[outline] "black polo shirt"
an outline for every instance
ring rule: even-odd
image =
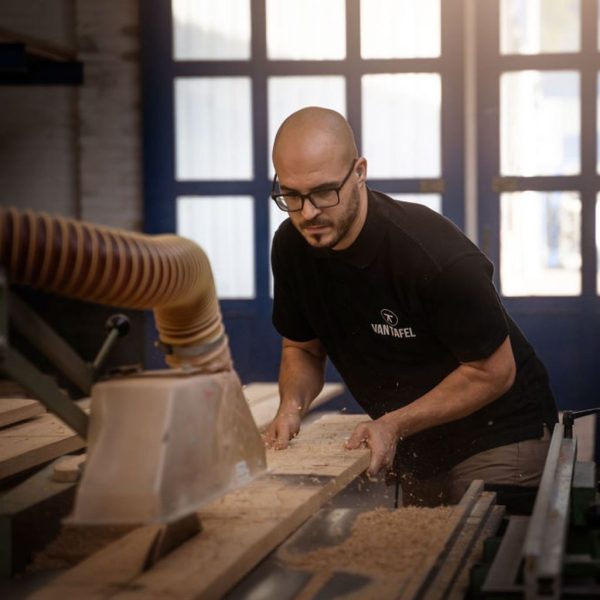
[[[381,193],[369,190],[367,221],[354,243],[346,250],[317,249],[309,245],[288,219],[280,226],[274,238],[272,254],[274,289],[273,325],[282,336],[299,342],[318,338],[355,399],[373,419],[412,402],[434,387],[462,362],[487,358],[509,334],[518,371],[514,385],[505,395],[466,418],[418,433],[399,443],[397,457],[399,466],[423,478],[445,471],[476,452],[527,439],[541,437],[544,420],[551,428],[556,419],[556,411],[545,369],[526,339],[503,307],[492,282],[493,266],[483,253],[449,220],[419,204],[395,201]]]

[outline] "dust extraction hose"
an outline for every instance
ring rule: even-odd
[[[190,240],[173,235],[147,235],[103,227],[62,217],[7,208],[0,208],[0,266],[4,267],[10,281],[72,298],[125,308],[153,309],[161,343],[169,349],[166,358],[168,364],[173,367],[189,364],[207,372],[231,370],[232,366],[228,342],[225,333],[209,260],[203,250]]]

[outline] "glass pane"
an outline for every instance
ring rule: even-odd
[[[501,288],[504,296],[572,296],[581,294],[581,205],[579,194],[574,192],[525,192],[501,194],[501,230],[500,234]]]
[[[580,0],[502,0],[500,6],[501,40],[501,54],[529,54],[579,52],[580,48]]]
[[[292,0],[266,0],[267,55],[269,59],[310,60],[340,60],[346,57],[346,25],[344,0]]]
[[[201,246],[207,255],[211,264],[218,296],[222,298],[255,298],[254,213],[254,202],[251,196],[188,196],[177,198],[177,234],[191,239]]]
[[[335,110],[345,115],[346,111],[345,77],[339,76],[284,76],[268,78],[268,118],[269,128],[268,133],[269,137],[268,142],[270,177],[275,176],[271,160],[271,152],[275,134],[284,119],[297,110],[306,106],[320,106]]]
[[[284,220],[288,218],[288,214],[277,207],[271,198],[269,198],[269,257],[271,251],[273,236],[280,225]],[[270,277],[269,281],[270,297],[273,297],[273,277],[271,269],[270,272]]]
[[[250,0],[195,0],[172,0],[174,55],[175,60],[220,60],[237,59],[246,60],[250,58],[250,39],[251,35]]]
[[[440,55],[440,0],[377,0],[361,0],[360,24],[361,28],[361,56],[366,59],[381,58],[400,58],[435,57]]]
[[[524,176],[569,175],[580,173],[580,104],[579,73],[568,71],[537,71],[529,70],[501,74],[501,174],[506,175]]]
[[[251,101],[251,78],[239,77],[212,77],[210,78],[179,78],[175,80],[176,170],[176,180],[249,180],[253,175]]]
[[[362,77],[363,123],[362,127],[363,153],[369,162],[368,172],[370,177],[388,178],[407,177],[439,177],[441,156],[440,136],[441,82],[439,74],[396,74],[366,75]]]
[[[396,200],[412,202],[424,205],[437,212],[442,214],[442,196],[439,194],[416,194],[396,193],[394,194],[389,194],[389,196]]]

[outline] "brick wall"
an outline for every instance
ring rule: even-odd
[[[79,90],[79,112],[80,130],[79,134],[81,215],[84,220],[131,229],[142,229],[141,132],[141,102],[139,66],[139,36],[137,0],[99,2],[95,0],[76,0],[76,27],[78,56],[85,64],[85,85]]]
[[[0,86],[0,203],[83,219],[120,228],[140,230],[142,226],[141,138],[140,81],[138,63],[138,0],[0,0],[0,28],[74,51],[84,64],[84,84],[80,86]],[[90,303],[73,301],[27,288],[20,290],[30,305],[43,317],[87,360],[92,360],[104,336],[103,326],[108,314],[123,311]],[[132,320],[132,330],[110,359],[112,364],[138,363],[143,359],[144,317],[141,311],[126,311]]]
[[[3,0],[0,4],[0,27],[74,50],[84,65],[85,80],[83,86],[0,86],[0,203],[72,216],[93,222],[129,229],[142,229],[141,137],[140,81],[139,74],[138,0],[112,0],[100,2],[96,0]]]
[[[0,204],[13,205],[74,216],[77,211],[77,157],[76,153],[77,91],[74,87],[58,86],[0,86]],[[66,0],[51,2],[28,0],[1,0],[0,5],[0,26],[4,29],[45,40],[49,43],[70,49],[74,48],[74,27],[72,3]]]

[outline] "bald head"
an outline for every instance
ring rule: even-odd
[[[284,170],[292,163],[299,164],[326,161],[330,163],[349,164],[358,154],[353,132],[347,120],[338,112],[320,107],[306,107],[295,112],[285,119],[276,135],[273,148],[273,162],[277,171]]]

